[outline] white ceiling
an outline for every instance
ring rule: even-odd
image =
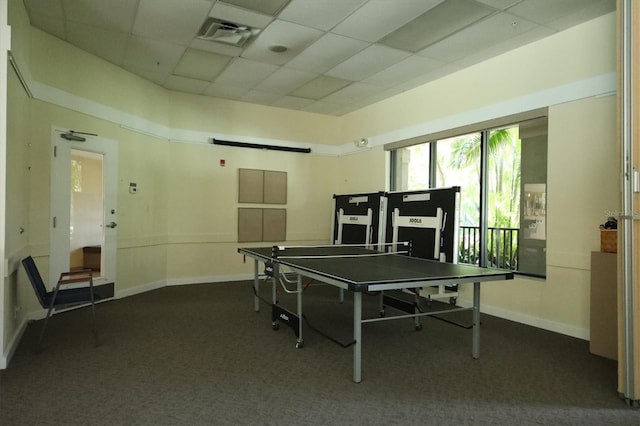
[[[615,0],[24,0],[32,25],[129,71],[168,89],[215,97],[332,115],[341,115],[374,103],[448,74],[615,10]],[[196,37],[208,17],[249,27],[257,33],[241,47]],[[285,46],[285,52],[270,51],[271,46]]]

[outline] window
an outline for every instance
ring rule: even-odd
[[[419,144],[391,149],[392,165],[391,188],[397,191],[456,186],[461,187],[460,229],[459,234],[459,262],[509,269],[522,274],[542,277],[546,276],[546,201],[547,121],[544,117],[437,139]]]

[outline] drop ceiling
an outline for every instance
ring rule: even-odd
[[[24,0],[32,25],[77,47],[170,90],[337,116],[356,110],[615,10],[614,0]]]

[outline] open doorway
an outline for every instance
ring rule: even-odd
[[[101,269],[102,247],[104,243],[103,160],[103,154],[73,149],[71,153],[70,174],[71,174],[70,199],[70,270],[91,269],[99,276]]]

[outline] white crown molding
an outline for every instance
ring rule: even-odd
[[[412,126],[369,137],[369,146],[378,146],[466,126],[538,109],[591,97],[600,97],[615,94],[617,87],[617,74],[613,72],[594,77],[569,83],[485,106],[429,121]]]
[[[368,146],[364,148],[354,146],[353,142],[336,145],[315,144],[296,141],[265,138],[253,136],[198,131],[186,129],[172,128],[61,90],[33,80],[28,83],[35,98],[59,106],[114,123],[125,129],[163,140],[179,143],[210,144],[211,138],[257,144],[311,148],[311,155],[336,156],[354,154],[369,149],[391,143],[494,119],[590,97],[597,97],[615,94],[617,85],[617,75],[613,72],[532,93],[471,110],[439,118],[403,128],[376,135],[366,135]]]

